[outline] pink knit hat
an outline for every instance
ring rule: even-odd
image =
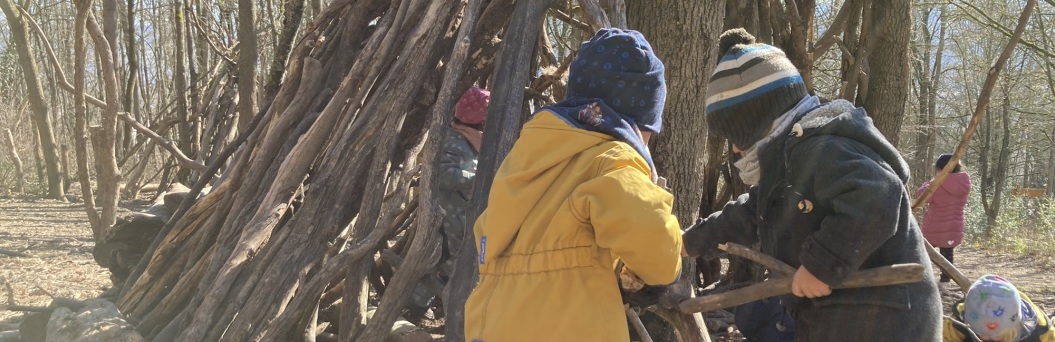
[[[455,117],[463,123],[471,125],[483,124],[486,121],[487,109],[489,103],[490,91],[476,87],[472,87],[463,94],[455,107]]]

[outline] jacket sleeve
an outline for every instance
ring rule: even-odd
[[[640,165],[628,165],[624,164],[609,168],[597,177],[579,186],[572,197],[572,212],[581,221],[592,225],[598,246],[611,250],[614,255],[622,260],[627,268],[649,285],[669,284],[675,281],[680,272],[682,243],[678,221],[672,214],[673,195],[651,182],[645,171],[639,170]]]
[[[743,194],[733,201],[728,202],[721,211],[716,212],[686,230],[683,236],[686,250],[690,256],[700,256],[713,257],[719,244],[730,242],[746,245],[754,244],[757,240],[757,219],[756,204],[758,196],[758,187],[752,187],[748,193]]]
[[[924,183],[919,187],[915,193],[914,199],[920,197],[923,193],[930,185],[933,181],[934,180],[928,180],[928,181]]]
[[[439,164],[438,185],[441,189],[460,191],[470,190],[473,185],[475,177],[475,172],[463,169],[461,166],[464,159],[472,155],[471,152],[464,151],[454,139],[459,138],[448,133],[443,143]]]
[[[907,209],[902,180],[892,171],[863,153],[869,148],[848,139],[831,137],[820,139],[801,150],[805,155],[792,154],[792,158],[807,161],[800,166],[812,169],[815,200],[831,211],[820,221],[820,227],[804,241],[799,258],[801,264],[815,276],[829,285],[837,285],[848,275],[857,270],[869,256],[897,232],[902,208]],[[826,167],[813,167],[811,161],[825,161]],[[795,172],[808,173],[808,169]]]

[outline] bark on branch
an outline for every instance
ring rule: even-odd
[[[730,253],[754,260],[766,260],[767,265],[775,263],[770,270],[776,270],[776,277],[763,282],[743,288],[718,294],[682,300],[676,306],[678,310],[684,313],[706,312],[748,303],[762,299],[791,293],[792,275],[788,273],[791,267],[777,260],[754,251],[746,247],[730,243],[720,247]],[[844,289],[881,286],[910,283],[921,281],[925,275],[923,266],[919,264],[900,264],[857,271],[850,275],[839,284],[832,285],[832,289]]]
[[[189,158],[181,151],[176,147],[174,143],[169,140],[162,137],[134,119],[127,113],[119,113],[118,118],[127,123],[138,131],[156,142],[160,146],[169,151],[176,159],[179,162],[180,166],[202,172],[206,171],[206,165]]]
[[[832,23],[822,36],[819,38],[812,48],[811,52],[814,60],[819,60],[827,52],[830,47],[836,43],[845,28],[851,14],[851,10],[855,5],[854,0],[844,2]]]
[[[603,9],[598,2],[598,0],[580,0],[579,2],[584,12],[584,16],[589,24],[592,33],[604,28],[612,27],[612,25]]]

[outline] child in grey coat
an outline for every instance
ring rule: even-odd
[[[941,326],[941,302],[919,227],[913,217],[905,184],[909,176],[907,165],[892,145],[877,130],[864,110],[842,100],[821,104],[817,97],[809,95],[795,66],[776,47],[754,43],[754,38],[740,28],[723,33],[720,43],[722,58],[708,84],[706,114],[709,128],[731,141],[734,150],[743,156],[735,165],[750,191],[686,231],[683,237],[688,255],[711,255],[720,243],[761,244],[762,251],[798,269],[793,278],[793,294],[779,298],[795,319],[797,341],[940,341]],[[921,263],[926,269],[924,281],[916,283],[856,289],[831,289],[857,270],[904,263]]]

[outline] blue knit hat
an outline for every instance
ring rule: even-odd
[[[802,78],[797,69],[779,48],[755,42],[755,38],[741,28],[727,31],[721,35],[719,45],[720,61],[710,79],[707,87],[705,113],[709,127],[744,151],[748,150],[760,139],[769,132],[774,121],[797,104],[802,98],[808,95]]]
[[[666,92],[663,63],[657,58],[650,45],[638,31],[613,28],[600,29],[589,41],[582,44],[575,59],[570,66],[568,97],[593,98],[602,100],[613,110],[633,120],[640,129],[660,133],[662,126],[662,112],[664,107]]]

